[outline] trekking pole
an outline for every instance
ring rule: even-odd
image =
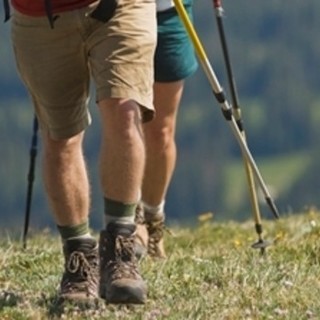
[[[10,7],[9,0],[4,0],[3,5],[4,6],[5,18],[4,22],[7,22],[10,18]]]
[[[246,142],[246,136],[243,121],[241,115],[241,111],[234,77],[225,35],[223,23],[223,15],[224,11],[220,0],[213,0],[213,4],[215,9],[219,35],[224,59],[226,68],[231,97],[233,112],[237,125],[242,136],[244,141]],[[245,156],[243,154],[243,161],[245,169],[249,191],[252,210],[253,216],[255,223],[255,229],[258,236],[258,241],[252,245],[253,248],[260,249],[262,254],[264,253],[265,249],[271,243],[263,240],[262,236],[263,230],[261,220],[261,216],[259,208],[257,195],[255,187],[255,183],[251,167]]]
[[[216,99],[219,103],[223,114],[230,126],[238,142],[243,154],[249,163],[265,197],[266,202],[277,220],[279,217],[278,211],[255,162],[247,145],[237,125],[234,117],[230,105],[226,99],[222,88],[213,70],[198,36],[182,3],[181,0],[173,0],[177,11],[191,40],[204,71],[209,81]]]
[[[27,243],[27,237],[29,225],[30,215],[31,204],[32,200],[32,196],[33,184],[35,176],[35,163],[37,152],[37,139],[38,125],[38,121],[36,117],[34,117],[33,126],[33,131],[30,152],[30,162],[28,176],[28,183],[27,192],[26,205],[25,218],[23,234],[23,238],[22,239],[23,243],[23,247],[25,250]]]

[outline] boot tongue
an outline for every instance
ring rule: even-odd
[[[134,233],[136,228],[135,224],[126,224],[120,223],[110,222],[107,227],[107,232],[109,232],[115,236],[120,235],[125,237],[129,237]]]
[[[69,252],[78,251],[85,252],[89,251],[93,249],[97,246],[97,243],[95,239],[91,238],[86,238],[84,239],[72,239],[68,240],[64,243],[64,247],[68,253]]]

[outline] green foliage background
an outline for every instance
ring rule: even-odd
[[[319,206],[319,167],[320,79],[319,75],[320,57],[320,43],[318,37],[320,26],[320,2],[315,0],[306,2],[295,0],[276,1],[226,0],[222,3],[225,10],[224,26],[241,104],[242,113],[250,149],[265,180],[276,201],[281,213],[301,210],[306,206]],[[170,222],[191,223],[200,212],[213,211],[217,219],[224,220],[230,219],[243,220],[250,216],[250,207],[245,176],[239,147],[220,111],[209,84],[200,66],[198,72],[187,81],[178,121],[177,139],[179,154],[177,167],[167,200],[166,211]],[[33,113],[26,92],[17,75],[12,54],[9,35],[10,23],[0,25],[0,118],[1,156],[0,177],[0,213],[2,227],[20,227],[23,223],[25,207]],[[220,82],[229,97],[228,86],[212,2],[195,0],[195,27]],[[92,216],[93,227],[97,227],[102,220],[102,204],[96,167],[99,143],[99,120],[96,108],[92,101],[91,108],[94,122],[87,132],[85,148],[93,191]],[[46,203],[40,172],[41,152],[41,142],[39,142],[31,221],[33,227],[53,226],[53,222]],[[261,208],[264,218],[272,217],[262,198]]]

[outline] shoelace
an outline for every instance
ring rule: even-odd
[[[148,251],[152,254],[156,254],[158,250],[158,245],[161,240],[163,237],[165,226],[163,221],[157,221],[159,222],[155,222],[147,223],[147,226],[149,234]]]
[[[97,280],[97,273],[89,262],[88,259],[83,252],[75,251],[71,253],[69,258],[67,262],[66,268],[67,274],[65,286],[70,289],[75,289],[83,287],[83,283],[86,282],[90,285],[96,284]],[[95,256],[91,258],[96,258]]]
[[[150,238],[155,242],[159,242],[162,238],[164,233],[164,227],[165,229],[164,222],[162,221],[157,221],[159,222],[155,222],[147,223],[147,225],[148,229]]]
[[[146,222],[147,227],[149,235],[148,244],[148,251],[151,256],[157,256],[159,252],[160,248],[159,249],[159,244],[163,237],[165,231],[166,232],[171,236],[174,236],[170,229],[166,226],[163,220],[159,220],[161,221],[151,222]]]
[[[111,260],[108,264],[108,266],[112,271],[112,279],[117,279],[125,277],[126,278],[136,278],[138,273],[137,266],[134,253],[134,236],[129,237],[125,237],[118,235],[115,240],[115,260]]]
[[[146,223],[144,218],[143,209],[141,205],[142,204],[138,204],[137,209],[136,207],[135,222],[137,224],[144,224]]]

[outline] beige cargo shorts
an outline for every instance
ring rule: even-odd
[[[106,24],[89,17],[96,4],[76,10],[59,13],[52,30],[46,17],[31,17],[17,12],[13,13],[11,28],[11,35],[18,71],[34,103],[36,115],[43,130],[48,132],[52,138],[58,139],[68,138],[84,130],[91,122],[88,106],[91,79],[95,85],[97,102],[109,98],[133,99],[141,106],[143,120],[147,121],[153,118],[153,94],[152,89],[154,78],[154,53],[156,45],[156,9],[154,0],[119,0],[119,4],[113,17]]]

